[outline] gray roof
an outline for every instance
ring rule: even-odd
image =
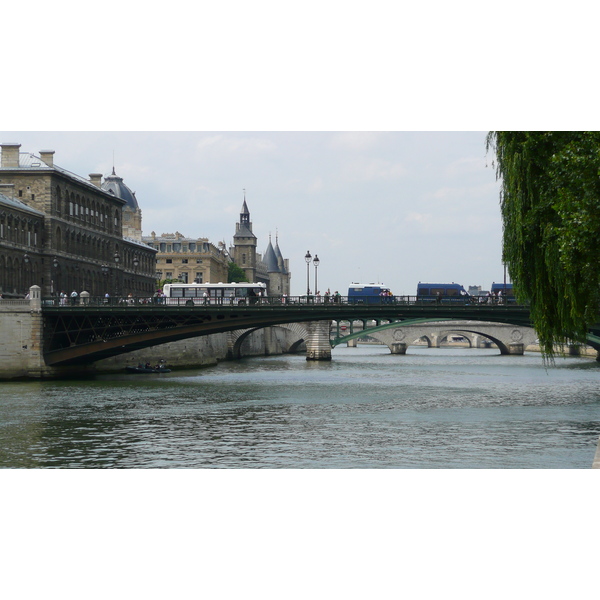
[[[285,261],[283,257],[282,253],[279,247],[277,237],[276,239],[275,254],[277,258],[278,264],[280,267],[279,269],[282,274],[287,274],[287,271],[285,267]]]
[[[256,237],[253,233],[245,224],[241,223],[238,230],[236,232],[233,237],[235,238],[242,237],[256,238]]]
[[[263,258],[265,264],[268,272],[280,272],[280,267],[279,269],[277,257],[270,240],[269,244]]]
[[[234,239],[239,237],[243,237],[256,238],[250,228],[250,216],[245,197],[240,215],[239,227],[234,235]]]
[[[17,168],[20,170],[41,171],[52,171],[60,173],[70,178],[75,180],[79,183],[88,187],[97,192],[102,191],[107,194],[107,190],[103,190],[87,179],[60,167],[55,164],[53,166],[49,166],[39,157],[33,154],[20,152],[19,155],[19,167],[1,167],[0,165],[0,171],[13,171]],[[109,192],[113,197],[115,196],[114,192]],[[120,199],[122,197],[118,196],[116,197]]]
[[[34,215],[43,217],[46,215],[44,213],[33,208],[32,208],[19,200],[5,196],[4,194],[0,193],[0,204],[6,205],[10,207],[15,208],[24,212],[27,212]]]
[[[114,169],[111,176],[106,176],[102,185],[102,189],[109,192],[122,199],[126,201],[128,207],[135,211],[140,209],[134,192],[132,192],[128,186],[123,183],[123,178],[116,176]]]

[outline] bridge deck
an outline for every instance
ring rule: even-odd
[[[158,303],[136,299],[132,302],[115,301],[107,302],[102,298],[90,298],[81,303],[61,305],[56,299],[43,299],[42,308],[44,320],[44,354],[47,365],[89,362],[154,345],[200,336],[240,329],[265,327],[288,323],[324,320],[380,320],[398,321],[409,319],[477,320],[530,326],[528,307],[514,304],[488,304],[456,302],[437,302],[418,301],[413,297],[382,298],[380,302],[373,304],[348,303],[345,297],[336,302],[314,302],[302,297],[295,297],[283,302],[278,298],[263,298],[251,304],[188,304],[184,301],[173,301]]]

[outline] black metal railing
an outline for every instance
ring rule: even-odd
[[[474,296],[460,297],[425,298],[416,296],[389,296],[360,298],[344,296],[303,296],[285,296],[213,298],[172,298],[151,296],[151,297],[142,296],[138,297],[129,296],[107,297],[79,296],[75,298],[68,297],[64,298],[54,297],[42,298],[42,306],[47,307],[81,308],[90,307],[113,307],[117,308],[151,306],[166,308],[173,307],[220,307],[251,306],[255,307],[314,306],[319,308],[336,307],[341,305],[362,307],[415,305],[430,306],[434,305],[447,306],[479,306],[484,307],[495,306],[518,305],[513,298],[474,297]]]

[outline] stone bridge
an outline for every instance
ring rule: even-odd
[[[388,346],[393,354],[405,354],[408,346],[423,338],[427,341],[428,347],[439,347],[441,342],[453,335],[459,335],[467,339],[471,347],[481,347],[485,338],[496,344],[503,355],[522,355],[526,347],[534,343],[538,337],[535,331],[531,328],[493,322],[446,320],[447,321],[411,322],[394,322],[372,327],[353,329],[352,334],[336,339],[337,343],[355,340],[363,336],[367,335]]]

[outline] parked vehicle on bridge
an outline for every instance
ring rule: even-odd
[[[499,283],[493,282],[491,288],[491,294],[496,300],[501,299],[508,303],[515,303],[516,301],[514,294],[513,284],[509,283]]]
[[[232,304],[252,304],[258,302],[261,297],[266,296],[266,283],[195,283],[189,284],[173,283],[163,285],[163,301],[168,304],[184,304],[190,306],[194,305],[215,304],[227,305]]]
[[[366,284],[352,283],[349,288],[348,293],[348,304],[379,304],[383,302],[390,302],[392,298],[392,294],[389,288],[381,284],[373,284],[375,283]]]
[[[417,301],[428,301],[444,303],[449,302],[470,302],[470,296],[461,284],[453,283],[423,283],[419,282],[417,288]]]

